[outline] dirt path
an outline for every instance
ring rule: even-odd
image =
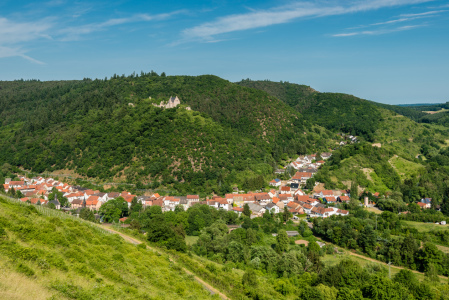
[[[221,299],[229,300],[229,298],[225,295],[207,283],[190,271],[185,268],[181,267],[184,272],[189,275],[192,275],[196,281],[202,285],[205,289],[209,291],[212,295],[217,294],[219,295]],[[120,232],[115,230],[111,228],[111,225],[98,225],[102,228],[112,233],[120,235],[124,240],[135,245],[136,245],[143,243],[139,240]],[[149,249],[158,254],[162,255],[166,254],[157,249],[149,246],[147,244],[147,249]],[[170,257],[169,256],[169,260],[174,263],[177,263]]]

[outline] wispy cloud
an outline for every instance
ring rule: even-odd
[[[344,33],[334,34],[331,36],[336,37],[346,37],[364,35],[379,35],[392,33],[397,32],[410,30],[421,27],[425,26],[427,25],[411,25],[407,26],[403,26],[394,28],[386,29],[373,30],[369,30],[354,32]]]
[[[252,29],[290,22],[296,19],[315,17],[322,17],[326,16],[347,14],[379,9],[381,8],[398,6],[415,4],[432,1],[430,0],[372,0],[363,2],[358,1],[344,2],[341,4],[328,4],[331,2],[297,2],[287,6],[277,7],[267,10],[252,10],[247,13],[226,16],[219,18],[214,21],[205,23],[194,27],[185,29],[182,33],[184,41],[197,40],[207,41],[213,39],[217,35],[232,32]]]
[[[47,39],[51,38],[48,33],[53,24],[52,19],[46,19],[36,22],[30,22],[20,23],[11,21],[5,18],[0,18],[0,58],[11,57],[21,57],[36,64],[42,64],[44,63],[25,54],[26,51],[15,45],[43,38]]]
[[[89,34],[94,32],[106,30],[108,28],[114,26],[132,23],[164,20],[176,15],[186,13],[186,10],[178,10],[173,12],[153,15],[145,14],[136,14],[130,17],[124,18],[115,18],[99,23],[93,23],[84,25],[65,28],[58,31],[57,34],[61,36],[63,41],[77,40],[83,35]]]
[[[437,10],[435,11],[430,11],[421,13],[409,14],[401,14],[400,17],[408,17],[406,18],[412,17],[416,17],[432,15],[439,14],[443,12],[447,12],[447,10]]]
[[[141,22],[158,21],[164,20],[178,14],[186,13],[185,10],[172,11],[174,12],[153,15],[147,14],[137,14],[124,18],[112,18],[103,22],[62,28],[61,20],[56,18],[47,18],[33,22],[17,22],[0,16],[0,58],[15,57],[20,57],[37,64],[44,64],[44,63],[29,56],[24,48],[31,42],[39,42],[44,39],[59,41],[69,41],[79,39],[81,36],[108,29],[108,28],[125,24]],[[47,3],[47,5],[61,5],[65,2],[55,0]]]
[[[435,11],[430,11],[421,13],[409,14],[401,14],[398,19],[395,19],[387,21],[374,23],[366,25],[360,25],[355,27],[347,28],[349,30],[359,29],[363,28],[367,28],[377,26],[387,27],[393,24],[413,21],[419,19],[436,17],[437,15],[448,11],[449,10],[439,10]],[[348,36],[360,35],[364,32],[367,34],[370,34],[370,32],[381,32],[385,33],[398,31],[397,28],[407,28],[411,27],[415,28],[418,27],[422,27],[423,25],[413,25],[409,26],[405,26],[394,28],[379,30],[379,29],[371,31],[366,31],[343,33],[332,36],[337,36],[341,37]]]
[[[53,22],[49,19],[45,19],[41,21],[35,22],[28,22],[20,23],[11,21],[5,18],[0,18],[0,45],[11,44],[42,38],[49,38],[48,30],[53,26]]]
[[[35,59],[25,54],[26,52],[19,48],[13,48],[0,46],[0,58],[15,57],[20,57],[25,59],[31,62],[38,64],[45,64],[45,63]]]

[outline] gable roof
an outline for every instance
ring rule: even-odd
[[[333,196],[334,194],[335,193],[331,190],[324,190],[320,192],[324,195],[322,196]]]
[[[333,196],[327,196],[323,198],[326,199],[327,202],[336,202],[336,198]]]
[[[340,201],[350,201],[350,197],[348,196],[341,196],[339,197]]]

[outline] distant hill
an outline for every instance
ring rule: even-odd
[[[449,136],[449,127],[438,126],[434,124],[449,125],[445,120],[449,116],[447,112],[429,115],[421,111],[416,107],[406,107],[383,104],[361,99],[351,95],[336,93],[321,93],[308,86],[281,82],[242,80],[239,85],[255,88],[266,92],[278,98],[302,114],[306,122],[320,125],[334,132],[341,132],[354,134],[363,137],[361,144],[338,149],[333,155],[333,159],[316,175],[316,180],[325,183],[327,188],[349,188],[352,181],[357,182],[361,188],[374,192],[384,192],[394,190],[411,190],[410,186],[401,184],[406,181],[426,187],[413,194],[415,200],[421,196],[430,195],[441,201],[441,196],[444,192],[444,182],[449,176],[447,169],[447,151]],[[371,143],[363,143],[363,140]],[[406,199],[412,199],[411,195]],[[440,162],[435,165],[434,161]]]
[[[320,149],[324,152],[332,143],[333,134],[321,127],[304,121],[303,117],[292,108],[265,92],[240,86],[214,76],[160,76],[150,73],[139,76],[115,77],[108,80],[95,80],[48,82],[26,81],[0,82],[0,115],[2,122],[0,129],[0,162],[7,163],[37,172],[71,169],[79,174],[104,180],[150,183],[149,187],[154,188],[160,185],[172,185],[180,192],[218,193],[223,194],[230,191],[230,184],[241,183],[244,176],[269,175],[285,155],[292,156]],[[171,96],[178,96],[182,106],[172,109],[157,108],[152,105],[167,100]],[[192,110],[186,110],[186,106],[190,106]]]
[[[358,136],[362,136],[368,140],[373,140],[373,135],[379,124],[382,119],[382,114],[373,103],[350,95],[338,93],[321,93],[305,85],[292,84],[287,82],[253,81],[251,80],[242,80],[239,85],[255,88],[266,92],[273,96],[277,97],[303,115],[307,122],[315,123],[335,132],[341,132],[350,133]]]

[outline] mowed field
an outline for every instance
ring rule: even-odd
[[[410,221],[404,221],[405,224],[409,226],[417,229],[418,231],[423,232],[434,230],[447,230],[449,229],[449,225],[441,225],[433,223],[429,223]]]

